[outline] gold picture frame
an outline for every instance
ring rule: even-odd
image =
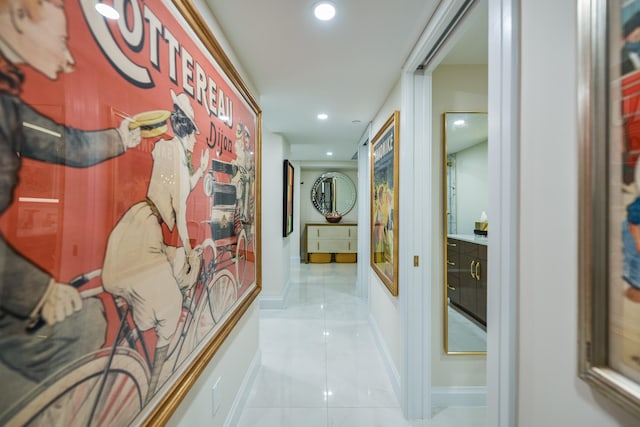
[[[580,58],[579,95],[580,128],[579,197],[580,216],[579,230],[579,376],[597,390],[635,415],[640,417],[640,330],[637,325],[640,318],[640,276],[636,263],[640,255],[635,244],[636,237],[640,163],[638,159],[639,129],[637,125],[637,106],[640,99],[640,71],[637,67],[636,39],[640,34],[640,1],[600,0],[579,0],[578,5],[578,34]]]
[[[0,328],[0,378],[7,380],[0,404],[0,425],[26,425],[51,422],[67,425],[165,425],[261,291],[261,109],[191,0],[100,2],[126,18],[124,26],[96,10],[96,1],[62,2],[43,0],[25,18],[32,26],[47,25],[46,30],[23,32],[16,22],[0,28],[0,60],[4,79],[12,84],[0,87],[0,100],[13,108],[0,110],[4,123],[16,124],[8,130],[10,145],[0,155],[18,159],[19,170],[6,174],[15,181],[0,206],[0,312],[5,322]],[[26,55],[14,64],[9,57],[40,45],[52,55]],[[20,0],[0,10],[0,15],[19,13]]]
[[[394,111],[372,140],[370,151],[370,157],[371,179],[370,183],[371,201],[370,211],[371,215],[371,244],[370,251],[371,267],[393,296],[398,296],[398,212],[399,202],[398,198],[399,128],[399,111]]]

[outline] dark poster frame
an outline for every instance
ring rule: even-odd
[[[294,226],[294,167],[286,158],[284,161],[284,168],[283,205],[283,237],[288,237],[293,232]]]

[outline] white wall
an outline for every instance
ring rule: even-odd
[[[291,264],[296,264],[300,263],[300,252],[302,231],[300,226],[301,222],[300,204],[302,195],[301,192],[301,174],[302,170],[299,162],[291,161],[291,162],[294,167],[294,211],[293,220],[294,226],[292,234],[288,237],[289,243],[289,255]]]
[[[398,377],[401,370],[402,345],[401,340],[401,324],[399,298],[392,296],[386,287],[373,270],[369,269],[370,276],[369,285],[369,306],[371,319],[375,324],[380,339],[393,365],[391,369],[395,371],[394,375]],[[376,135],[395,110],[399,110],[401,105],[401,89],[400,80],[398,80],[372,122],[372,139]],[[370,230],[359,229],[359,232],[370,233]],[[403,292],[401,283],[399,283],[399,292]],[[402,144],[402,135],[400,135],[400,144]]]
[[[457,226],[457,234],[467,234],[472,235],[475,227],[475,222],[480,220],[482,212],[488,212],[488,143],[485,141],[456,153],[456,178]]]
[[[442,214],[443,174],[442,113],[447,112],[486,112],[488,108],[488,71],[486,65],[441,65],[432,73],[432,113],[434,153],[432,166],[433,172],[432,176],[433,184],[432,191],[434,203],[440,207],[436,210]],[[434,214],[433,221],[434,236],[432,240],[432,251],[434,258],[434,265],[443,267],[434,269],[432,276],[432,387],[464,386],[480,386],[486,384],[486,356],[447,355],[444,353],[443,336],[444,261],[443,250],[443,216]],[[461,214],[460,208],[457,215]]]
[[[301,167],[299,191],[299,202],[296,207],[300,213],[299,220],[299,230],[300,228],[298,253],[303,261],[304,237],[304,233],[305,225],[309,223],[325,223],[327,222],[323,215],[316,210],[311,201],[311,189],[316,179],[322,174],[326,172],[333,171],[343,173],[351,179],[356,189],[358,180],[357,169],[357,164],[353,161],[353,169],[344,169],[344,162],[336,162],[334,167],[331,162],[323,162],[321,167]],[[358,217],[359,196],[357,193],[356,198],[356,202],[353,209],[342,218],[341,223],[357,223]]]
[[[280,135],[270,133],[263,126],[262,175],[262,225],[262,277],[263,277],[261,298],[266,299],[270,297],[283,298],[289,281],[290,248],[291,236],[283,238],[284,169],[283,163],[289,154],[289,143]]]
[[[559,2],[552,0],[523,0],[521,7],[521,38],[520,185],[520,214],[518,327],[517,331],[518,367],[517,423],[519,427],[562,426],[602,427],[611,426],[638,426],[638,421],[602,397],[577,377],[578,307],[577,198],[578,194],[577,79],[576,2]]]

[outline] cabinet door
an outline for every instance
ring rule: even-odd
[[[488,272],[487,263],[487,246],[483,245],[478,245],[478,268],[476,273],[477,281],[477,314],[479,319],[486,325],[487,313],[487,270]]]
[[[316,239],[308,239],[307,242],[307,246],[306,248],[308,253],[318,252],[316,251],[319,249],[318,244],[318,240]]]
[[[458,252],[458,241],[455,239],[447,239],[446,263],[447,277],[446,282],[447,288],[447,292],[450,302],[460,306],[459,273],[460,266]]]
[[[459,257],[460,267],[459,272],[460,306],[475,317],[477,309],[477,281],[475,277],[475,270],[477,259],[477,245],[466,241],[459,241]]]
[[[317,226],[308,226],[307,229],[307,238],[310,240],[314,240],[318,239],[320,235],[320,231],[321,227]]]
[[[350,239],[358,241],[357,240],[357,226],[348,226],[346,231],[347,233],[347,237]]]

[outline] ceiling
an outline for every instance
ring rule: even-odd
[[[401,68],[439,2],[435,0],[333,0],[337,10],[335,19],[327,22],[317,21],[313,15],[313,7],[317,0],[206,0],[233,50],[252,83],[260,94],[258,102],[263,112],[263,128],[283,136],[291,146],[290,159],[302,161],[351,160],[356,152],[359,140],[400,77]],[[471,33],[483,30],[470,28],[456,44],[460,46],[460,52],[451,52],[446,60],[450,63],[486,63],[486,17],[484,23],[484,37]],[[327,113],[328,119],[324,121],[317,120],[318,113]],[[326,156],[329,150],[334,156]]]
[[[461,112],[459,113],[447,113],[445,123],[446,150],[447,154],[457,153],[470,147],[488,140],[488,122],[486,113],[469,113]]]

